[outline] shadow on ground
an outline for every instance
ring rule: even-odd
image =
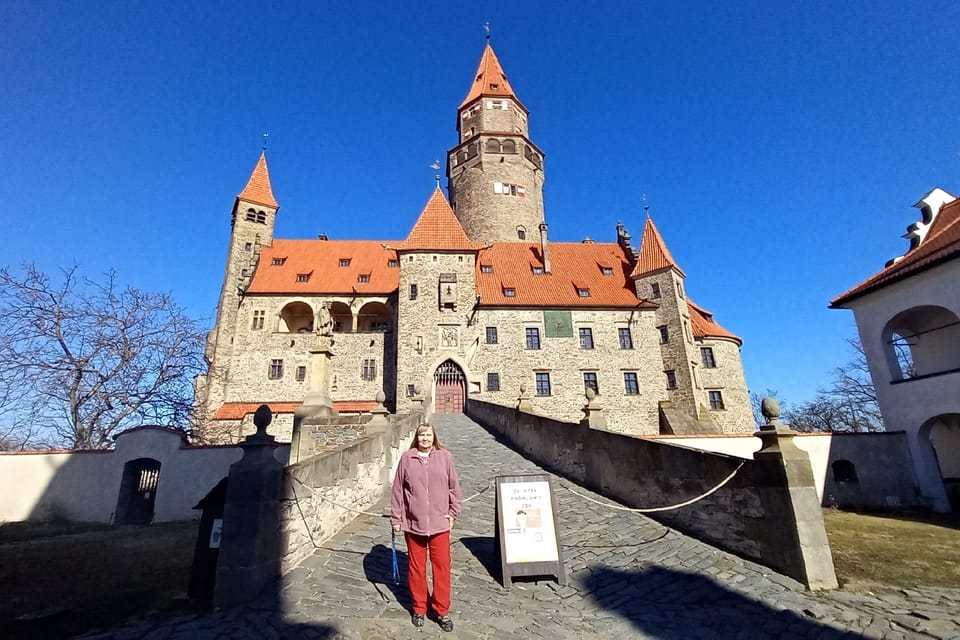
[[[692,638],[820,638],[824,637],[853,639],[865,637],[851,632],[844,632],[788,610],[780,610],[747,597],[707,577],[662,567],[654,567],[641,572],[629,572],[600,566],[591,568],[591,573],[578,580],[580,586],[600,606],[628,620],[645,635],[663,640],[688,640]]]
[[[462,537],[459,540],[468,551],[480,562],[491,578],[502,585],[502,568],[500,562],[498,549],[496,547],[495,539],[492,537],[473,536],[475,537]]]
[[[397,576],[395,580],[393,572],[393,552],[391,548],[384,545],[375,545],[368,554],[364,555],[363,564],[364,574],[367,579],[374,587],[386,603],[390,599],[385,590],[392,594],[392,599],[396,601],[408,612],[412,611],[412,604],[406,583],[407,569],[407,554],[398,548],[396,552],[397,558]]]

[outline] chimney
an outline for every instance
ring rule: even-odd
[[[549,253],[547,230],[549,226],[545,223],[541,223],[539,226],[541,237],[541,251],[545,274],[551,272]]]

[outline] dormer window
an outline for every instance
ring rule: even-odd
[[[312,274],[312,273],[301,273],[297,274],[296,282],[300,283],[305,283],[309,281]]]
[[[493,266],[488,264],[481,264],[481,273],[488,274],[492,274],[493,272]]]
[[[608,266],[601,266],[601,271],[604,276],[610,276],[614,275],[614,271],[612,267]]]
[[[582,298],[587,298],[591,296],[589,287],[586,283],[579,281],[574,281],[573,284],[577,292],[578,296]]]
[[[274,266],[281,266],[285,263],[286,257],[274,257],[272,260],[271,265]]]
[[[497,83],[491,83],[489,84],[490,90],[494,91],[499,90],[500,85]]]
[[[544,267],[540,266],[532,266],[531,269],[532,269],[532,273],[536,275],[540,275],[544,274]]]
[[[351,258],[340,258],[339,261],[339,267],[344,268],[349,267],[351,262]]]
[[[388,267],[391,268],[398,268],[399,266],[399,261],[396,259],[392,259],[388,260]]]
[[[515,297],[516,295],[516,289],[511,287],[504,287],[503,292],[505,297]]]
[[[369,274],[360,274],[358,277],[358,282],[361,283],[367,283],[369,282],[370,278]]]

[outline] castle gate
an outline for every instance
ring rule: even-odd
[[[150,524],[154,516],[154,506],[160,471],[161,463],[156,460],[148,458],[141,458],[125,463],[114,521],[119,524]]]
[[[450,360],[441,363],[434,374],[435,390],[435,413],[463,413],[465,386],[465,375],[458,365]]]

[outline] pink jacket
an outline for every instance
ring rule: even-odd
[[[401,526],[402,530],[419,535],[432,535],[449,530],[451,526],[445,516],[459,517],[461,509],[461,490],[452,457],[446,449],[433,449],[426,458],[420,456],[415,448],[402,453],[392,487],[391,502],[391,524]]]

